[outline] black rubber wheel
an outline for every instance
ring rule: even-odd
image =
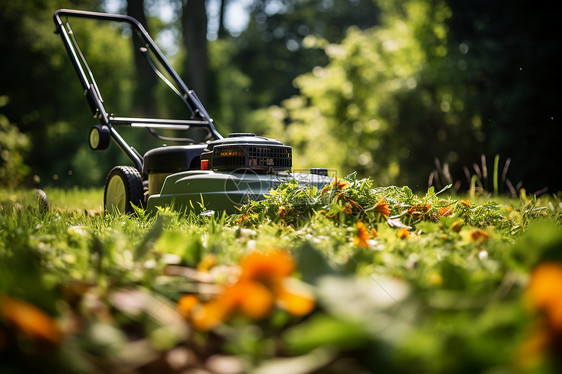
[[[129,166],[116,166],[109,173],[105,183],[104,198],[104,208],[106,212],[111,213],[116,211],[124,213],[133,213],[134,211],[132,204],[139,207],[144,207],[144,195],[142,178],[138,170]]]
[[[106,150],[109,146],[110,142],[110,131],[108,126],[103,125],[97,125],[92,127],[89,134],[89,144],[91,149],[95,151],[102,151]]]

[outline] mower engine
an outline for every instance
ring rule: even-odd
[[[231,133],[228,138],[221,139],[210,142],[201,155],[201,170],[229,171],[237,171],[250,170],[259,174],[263,174],[281,172],[290,172],[292,165],[292,149],[277,140],[257,136],[250,133]]]

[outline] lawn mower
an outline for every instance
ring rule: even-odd
[[[104,192],[104,208],[106,212],[117,211],[130,213],[135,210],[134,205],[154,212],[158,207],[169,206],[180,211],[218,211],[235,212],[237,206],[256,200],[264,199],[266,194],[284,182],[295,180],[300,184],[312,184],[320,188],[332,181],[326,169],[311,169],[305,173],[292,172],[292,149],[277,140],[258,136],[250,133],[232,133],[225,138],[217,131],[210,116],[193,90],[189,89],[138,20],[129,16],[83,11],[62,9],[56,11],[53,17],[56,27],[79,79],[92,112],[99,123],[91,128],[89,135],[89,147],[95,151],[107,150],[112,140],[128,157],[134,166],[115,166],[107,176]],[[187,119],[138,118],[117,116],[106,112],[100,91],[89,66],[75,38],[69,23],[70,18],[83,18],[127,24],[144,45],[135,52],[143,54],[149,66],[158,77],[181,99],[189,114]],[[122,126],[145,129],[162,142],[172,142],[178,145],[162,145],[149,150],[142,155],[127,143],[116,129]],[[194,137],[171,135],[179,133],[184,134],[189,130],[202,134],[197,141]]]

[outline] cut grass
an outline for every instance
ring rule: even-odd
[[[179,372],[186,369],[212,371],[217,357],[233,371],[283,372],[289,364],[304,372],[399,372],[424,371],[442,373],[494,370],[519,371],[530,365],[537,372],[556,372],[556,355],[549,356],[549,340],[536,352],[526,347],[533,338],[534,314],[522,307],[529,273],[537,264],[560,261],[562,209],[557,197],[490,200],[484,197],[469,201],[433,189],[419,196],[405,187],[376,187],[371,180],[356,180],[353,176],[321,192],[293,184],[284,185],[267,200],[242,207],[240,214],[206,216],[179,214],[164,207],[157,216],[89,215],[86,210],[100,210],[103,198],[102,190],[47,190],[52,210],[40,211],[33,191],[4,191],[0,200],[0,297],[27,302],[43,316],[25,329],[2,307],[0,318],[0,372],[39,370],[82,372],[127,370],[141,372],[148,367],[161,372]],[[239,259],[252,252],[286,249],[294,259],[296,271],[291,279],[313,293],[316,305],[310,316],[296,317],[277,307],[266,318],[255,320],[242,314],[231,315],[209,332],[194,331],[191,322],[180,317],[175,305],[184,295],[194,295],[202,306],[239,275]],[[38,321],[55,321],[61,335],[38,336],[32,327],[44,327]],[[208,271],[195,269],[211,255],[216,264]],[[175,367],[174,355],[197,358]],[[367,231],[359,241],[358,220],[364,223]],[[555,328],[538,332],[557,335]],[[409,234],[398,236],[401,229]]]

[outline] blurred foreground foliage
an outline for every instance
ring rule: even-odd
[[[46,210],[37,193],[2,191],[0,205],[0,372],[104,372],[171,373],[182,372],[235,373],[464,372],[559,373],[562,330],[559,280],[562,276],[562,207],[559,196],[468,200],[432,189],[419,196],[406,187],[378,187],[370,180],[349,176],[320,190],[291,183],[280,186],[267,200],[241,207],[240,215],[181,214],[164,207],[152,218],[140,210],[134,216],[104,215],[97,209],[101,191],[73,192],[49,191],[51,206]]]

